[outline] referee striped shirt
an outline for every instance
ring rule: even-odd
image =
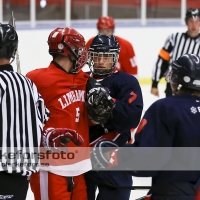
[[[200,33],[196,38],[192,38],[186,33],[176,33],[171,35],[167,38],[167,39],[164,46],[159,53],[157,61],[153,69],[153,74],[152,78],[153,82],[152,83],[152,87],[157,87],[159,80],[164,76],[170,65],[170,64],[181,56],[187,53],[191,54],[200,55]]]
[[[42,131],[44,124],[48,120],[49,116],[49,111],[45,106],[43,100],[38,92],[36,87],[32,81],[24,76],[14,71],[11,65],[7,64],[8,65],[0,65],[0,146],[0,171],[5,171],[9,173],[20,173],[23,175],[30,175],[35,172],[39,170],[38,161],[39,163],[39,150]]]

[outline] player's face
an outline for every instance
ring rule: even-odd
[[[100,36],[101,35],[105,35],[110,36],[113,34],[114,30],[112,29],[102,29],[100,30],[99,31]]]
[[[200,24],[200,19],[196,17],[192,18],[189,18],[187,22],[188,29],[188,33],[191,37],[195,37],[199,34]]]
[[[93,56],[94,68],[97,69],[99,70],[97,71],[103,71],[109,69],[111,69],[113,65],[113,54],[105,53],[94,53]]]

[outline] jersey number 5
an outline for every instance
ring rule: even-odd
[[[75,122],[79,122],[80,116],[80,108],[78,108],[80,107],[76,108],[76,115]]]

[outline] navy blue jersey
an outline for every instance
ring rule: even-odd
[[[180,95],[169,97],[159,100],[152,104],[146,112],[144,116],[139,125],[138,130],[135,136],[135,141],[133,145],[128,145],[130,150],[130,154],[125,153],[119,150],[117,154],[118,159],[118,163],[122,163],[129,167],[129,168],[133,167],[134,162],[134,158],[135,148],[130,148],[133,147],[200,147],[200,98],[193,95]],[[169,164],[170,160],[175,160],[180,159],[177,155],[171,154],[169,159],[162,159],[162,163],[159,171],[143,171],[131,172],[133,176],[152,176],[152,185],[154,186],[163,183],[186,181],[194,183],[197,182],[200,177],[200,171],[166,171],[162,170]],[[184,169],[184,163],[185,162],[181,163],[182,169]]]
[[[108,130],[108,132],[116,131],[121,134],[119,137],[115,138],[117,143],[121,146],[131,139],[131,132],[130,130],[137,127],[139,123],[141,116],[143,108],[143,101],[141,89],[137,79],[133,76],[123,72],[116,72],[111,75],[101,80],[100,81],[103,87],[108,88],[109,92],[110,92],[110,96],[116,100],[115,104],[116,104],[112,114],[112,118],[109,119],[107,123],[105,123],[103,128],[99,125],[90,128],[90,136],[91,142],[93,141],[105,133],[104,130]]]

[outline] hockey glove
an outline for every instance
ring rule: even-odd
[[[91,156],[92,168],[95,170],[102,170],[107,169],[109,164],[110,159],[110,155],[109,158],[105,156],[106,154],[107,153],[116,149],[118,149],[118,145],[114,142],[110,140],[102,140],[97,143],[96,144],[91,152]]]
[[[71,141],[72,142],[77,146],[81,146],[84,142],[84,140],[81,135],[80,135],[74,130],[66,128],[48,128],[45,130],[43,130],[42,142],[44,147],[49,150],[52,151],[62,151],[67,152],[67,143]]]
[[[88,92],[87,97],[86,105],[88,112],[89,117],[96,122],[101,123],[106,123],[111,116],[112,116],[112,112],[115,106],[115,104],[112,98],[108,93],[108,92],[105,88],[101,87],[96,87],[98,88],[93,88]]]

